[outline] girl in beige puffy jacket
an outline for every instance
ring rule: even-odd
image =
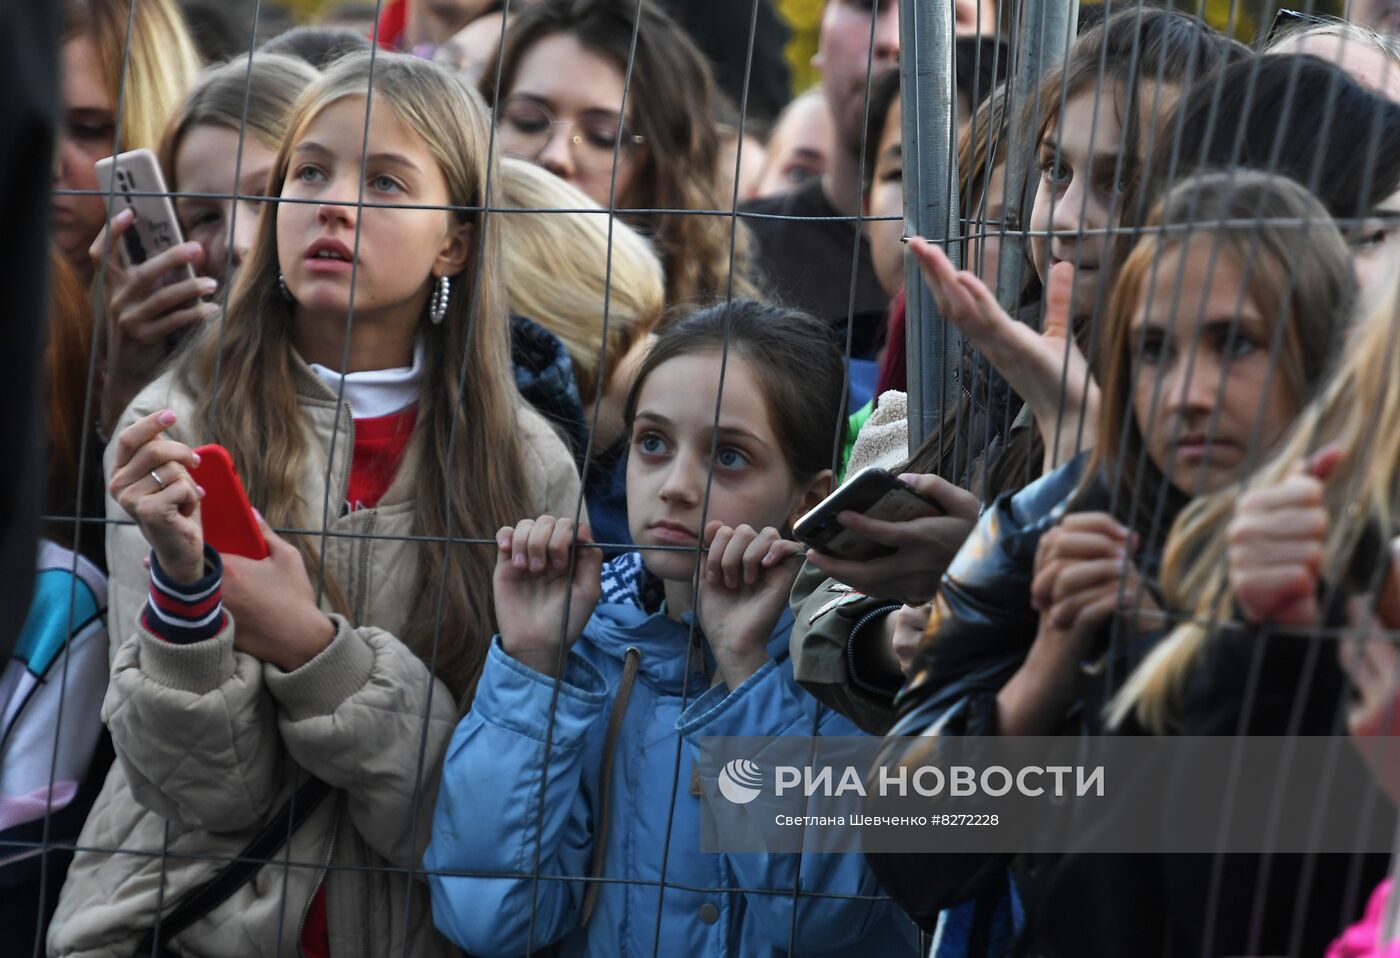
[[[50,955],[129,955],[143,939],[180,954],[355,956],[452,953],[433,929],[420,867],[441,756],[481,665],[494,624],[490,603],[493,531],[528,514],[579,512],[579,484],[569,452],[540,417],[522,405],[512,380],[494,225],[484,212],[495,166],[486,107],[439,66],[380,51],[339,60],[299,101],[272,173],[269,204],[220,326],[213,327],[127,409],[106,458],[110,518],[136,520],[109,532],[112,681],[102,709],[119,756],[84,829],[48,939]],[[230,451],[262,523],[270,554],[263,560],[219,554],[204,543],[194,446],[217,441]],[[312,779],[330,786],[309,814],[298,816],[270,862],[177,934],[152,931],[249,844]]]

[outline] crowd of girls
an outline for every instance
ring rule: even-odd
[[[36,599],[0,691],[0,917],[24,954],[389,955],[653,954],[1222,955],[1387,955],[1392,866],[1384,856],[718,854],[700,851],[700,823],[716,787],[697,772],[702,736],[879,736],[886,764],[923,764],[954,736],[1386,735],[1400,674],[1398,520],[1400,113],[1396,41],[1330,21],[1252,51],[1187,14],[1133,5],[1087,23],[1025,104],[1008,101],[1003,72],[959,67],[961,271],[940,245],[900,241],[902,129],[896,76],[873,77],[863,135],[853,119],[871,54],[886,68],[899,56],[897,15],[850,0],[827,0],[817,61],[827,80],[778,118],[765,170],[737,133],[698,45],[650,0],[552,0],[482,7],[434,34],[411,0],[402,29],[418,56],[312,30],[202,71],[174,0],[70,0],[62,45],[64,121],[57,153],[45,404],[50,498]],[[853,417],[860,367],[845,359],[847,296],[806,313],[779,300],[774,236],[802,260],[790,196],[736,214],[735,203],[783,189],[826,206],[859,185],[869,235],[815,223],[867,268],[862,342],[880,364],[877,400]],[[941,515],[893,523],[845,513],[838,520],[893,551],[861,563],[806,550],[792,526],[854,469],[885,466],[941,505]],[[908,444],[902,289],[909,256],[964,342],[956,394],[922,446]],[[157,152],[185,241],[139,264],[123,255],[131,214],[106,217],[95,160],[141,146]],[[221,554],[205,542],[196,448],[213,442],[231,452],[270,549],[265,560]],[[1010,244],[1009,131],[1035,130],[1028,232]],[[1400,769],[1371,753],[1379,789],[1400,800]],[[1006,51],[976,38],[958,46],[977,65]],[[1171,793],[1131,811],[1171,816]],[[992,291],[1012,276],[1008,311]]]

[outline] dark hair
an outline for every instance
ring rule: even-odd
[[[1010,57],[1007,43],[998,37],[978,36],[961,36],[954,40],[954,77],[956,93],[966,95],[972,108],[976,109],[1008,76]],[[960,122],[966,118],[958,117]]]
[[[281,54],[299,58],[309,63],[319,71],[323,71],[332,63],[347,54],[370,49],[370,42],[365,36],[349,28],[320,26],[298,26],[269,40],[260,47],[260,52]]]
[[[1143,168],[1135,154],[1141,148],[1154,149],[1156,141],[1143,142],[1142,100],[1156,82],[1181,86],[1233,63],[1253,57],[1246,46],[1218,32],[1197,17],[1175,11],[1137,6],[1116,12],[1110,11],[1103,21],[1082,33],[1071,46],[1064,63],[1046,70],[1038,90],[1025,107],[1024,121],[1035,125],[1037,142],[1055,128],[1062,104],[1084,90],[1098,86],[1106,98],[1118,112],[1122,143],[1134,147],[1119,159],[1119,179],[1129,191],[1135,190]]]
[[[250,25],[245,15],[237,16],[228,4],[214,0],[183,0],[179,6],[203,63],[218,63],[248,52],[250,39]],[[265,6],[260,14],[258,26],[265,30],[269,12]]]
[[[862,163],[862,189],[868,195],[873,185],[880,141],[889,114],[899,97],[901,88],[899,70],[890,70],[880,75],[874,80],[870,89],[865,136],[863,140]]]
[[[1309,187],[1334,218],[1366,216],[1376,203],[1400,189],[1400,106],[1358,84],[1340,67],[1316,57],[1302,54],[1268,54],[1229,66],[1194,86],[1179,104],[1171,133],[1156,150],[1143,185],[1142,209],[1151,207],[1171,183],[1201,170],[1247,168],[1278,173]]]
[[[972,117],[958,143],[959,210],[965,236],[969,238],[978,233],[996,229],[982,221],[985,210],[993,201],[987,189],[996,169],[1005,163],[1008,145],[1010,113],[1008,106],[1010,92],[1003,86],[993,91]],[[1040,289],[1039,277],[1027,260],[1024,265],[1021,292],[1017,303],[1038,301]],[[970,252],[964,243],[962,263],[970,268]]]
[[[632,125],[643,138],[641,162],[628,202],[642,209],[716,210],[724,208],[719,175],[720,140],[716,122],[716,91],[709,67],[686,33],[650,0],[536,0],[511,19],[496,63],[484,70],[479,91],[493,111],[512,90],[521,61],[532,46],[554,35],[569,35],[590,51],[614,63],[625,76],[632,59],[628,99],[632,106]],[[654,238],[665,261],[668,303],[724,296],[729,288],[731,220],[725,216],[641,214],[633,225]],[[748,229],[740,222],[734,234],[733,291],[736,296],[757,296],[760,292],[753,279]]]
[[[802,312],[743,299],[695,310],[666,327],[639,367],[626,398],[623,415],[629,432],[635,419],[640,390],[650,375],[665,362],[683,355],[728,350],[729,356],[743,358],[753,367],[789,468],[798,481],[806,481],[831,466],[834,440],[844,425],[844,366],[840,352],[832,345],[828,325]]]
[[[993,91],[1008,75],[1009,55],[1006,43],[998,38],[964,36],[955,39],[955,90],[957,94],[966,94],[974,111],[990,97]],[[899,70],[890,70],[878,76],[871,85],[863,152],[863,189],[868,193],[872,187],[879,143],[890,112],[900,94],[901,80]],[[960,124],[975,117],[957,116]]]
[[[95,411],[88,402],[86,380],[93,335],[90,305],[86,290],[67,260],[54,247],[50,254],[51,280],[47,324],[47,340],[42,362],[45,388],[43,414],[48,453],[44,508],[50,515],[100,517],[103,513],[101,446],[89,447],[84,461],[83,448],[94,434]],[[99,527],[87,529],[82,537],[82,552],[105,569],[104,530]],[[70,547],[74,545],[75,526],[71,520],[46,524],[44,535]]]

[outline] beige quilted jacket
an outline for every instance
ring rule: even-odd
[[[161,907],[167,915],[186,891],[212,875],[276,814],[308,771],[335,788],[278,854],[284,860],[265,866],[229,900],[172,942],[180,953],[213,956],[296,956],[304,916],[319,884],[325,883],[333,957],[454,954],[452,947],[433,930],[426,883],[394,869],[418,868],[427,842],[439,762],[455,725],[457,710],[450,691],[396,638],[418,593],[416,543],[376,537],[410,533],[413,449],[379,507],[331,519],[324,560],[353,608],[349,621],[334,615],[339,631],[328,649],[290,674],[234,650],[234,623],[215,639],[183,646],[161,642],[137,624],[148,586],[142,560],[149,550],[135,526],[111,527],[108,534],[113,677],[102,709],[119,755],[83,831],[50,931],[47,948],[51,956],[128,956]],[[297,361],[298,390],[307,427],[315,436],[302,488],[308,502],[321,503],[327,474],[338,484],[329,501],[340,504],[349,472],[349,410],[309,368]],[[566,446],[533,410],[521,409],[519,430],[530,475],[532,513],[572,514],[580,481]],[[171,437],[196,445],[193,403],[166,375],[138,395],[118,426],[168,406],[180,415]],[[126,518],[109,498],[108,517]],[[337,422],[334,461],[327,463]]]

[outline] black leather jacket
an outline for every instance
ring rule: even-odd
[[[883,764],[924,765],[931,761],[941,738],[999,735],[996,695],[1023,663],[1037,635],[1039,615],[1029,604],[1035,557],[1042,536],[1070,512],[1107,511],[1110,497],[1103,481],[1083,482],[1087,452],[1015,493],[1000,497],[984,514],[942,580],[927,635],[907,685],[897,699],[898,716],[879,758]],[[940,911],[977,898],[1004,884],[1010,855],[871,855],[870,860],[885,889],[918,921],[930,927]],[[1132,668],[1159,639],[1161,632],[1121,635],[1106,632],[1094,655],[1093,668],[1083,671],[1076,705],[1062,717],[1059,734],[1102,734],[1103,708]],[[1147,545],[1134,560],[1149,589],[1157,571],[1161,535],[1145,536]],[[1159,529],[1170,525],[1170,515],[1158,523]]]
[[[1385,856],[1022,855],[888,854],[868,857],[882,885],[922,926],[932,928],[940,911],[971,901],[994,901],[1012,870],[1027,924],[1017,954],[1048,956],[1318,954],[1354,915],[1362,895],[1384,874]],[[928,765],[948,736],[998,735],[996,694],[1021,665],[1035,637],[1038,619],[1028,600],[1039,539],[1068,512],[1104,508],[1099,489],[1076,495],[1085,461],[1083,456],[990,507],[944,577],[936,607],[938,623],[897,703],[898,717],[879,759],[881,765]],[[1183,695],[1181,735],[1282,734],[1332,735],[1340,733],[1346,688],[1330,643],[1227,628],[1211,639]],[[1062,733],[1102,734],[1101,707],[1160,636],[1152,633],[1116,643],[1098,682],[1081,688],[1081,711],[1066,716]],[[1172,795],[1159,795],[1154,802],[1143,801],[1123,811],[1169,822]],[[1149,541],[1138,567],[1148,581],[1153,576],[1160,547]],[[1225,881],[1223,894],[1212,881],[1218,871]],[[1262,901],[1263,921],[1255,921]]]
[[[1082,455],[1017,492],[1003,496],[988,507],[942,579],[926,635],[907,684],[897,699],[898,717],[878,760],[882,765],[925,765],[940,735],[997,735],[996,694],[1022,664],[1036,634],[1039,616],[1030,605],[1030,589],[1039,539],[1060,520],[1080,482],[1087,455]],[[868,858],[883,887],[924,927],[932,928],[941,910],[987,894],[1004,882],[1009,856],[983,855],[881,854]],[[911,745],[903,736],[921,736]]]
[[[892,734],[915,735],[938,729],[955,734],[996,734],[995,695],[1022,663],[1036,633],[1039,615],[1029,606],[1035,556],[1041,537],[1061,520],[1082,476],[1086,453],[1013,494],[1001,497],[987,509],[942,578],[926,635],[907,684],[897,699],[898,717]]]

